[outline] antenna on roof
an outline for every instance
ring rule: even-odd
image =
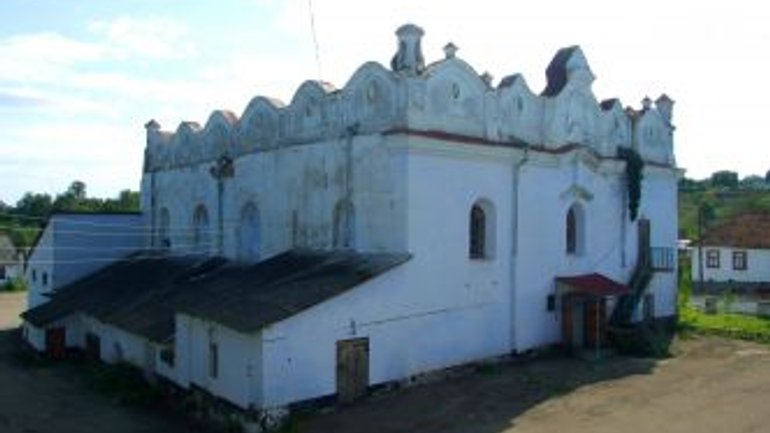
[[[312,0],[308,0],[308,7],[310,19],[311,29],[314,44],[315,54],[316,63],[318,72],[318,79],[320,80],[323,78],[321,66],[319,45],[318,43],[315,25],[315,20],[313,7]]]

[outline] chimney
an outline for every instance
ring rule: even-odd
[[[425,32],[419,27],[412,24],[406,24],[398,28],[396,32],[398,39],[398,50],[391,62],[391,68],[397,72],[403,71],[409,74],[414,75],[418,74],[423,71],[425,66],[423,55],[421,49],[421,38]]]
[[[662,117],[671,125],[672,117],[673,106],[675,102],[669,97],[665,94],[663,94],[655,100],[655,105]]]
[[[161,126],[156,120],[152,119],[147,122],[144,126],[146,130],[147,142],[148,145],[154,143],[161,129]]]

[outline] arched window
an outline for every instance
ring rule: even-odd
[[[247,203],[244,207],[241,213],[238,237],[238,253],[239,259],[246,261],[258,261],[260,257],[261,238],[260,225],[260,217],[258,209],[253,203]]]
[[[472,259],[493,259],[496,239],[495,236],[495,217],[494,206],[486,200],[479,200],[471,208],[469,222],[469,257]]]
[[[478,259],[486,257],[485,256],[486,218],[483,209],[478,205],[476,204],[471,207],[470,222],[470,250],[469,252],[470,258]]]
[[[584,253],[585,243],[585,219],[582,207],[578,203],[574,204],[568,209],[565,220],[565,250],[567,254],[571,254],[578,255]]]
[[[160,216],[159,228],[158,233],[158,247],[165,250],[170,249],[171,245],[170,228],[170,215],[168,209],[164,207],[161,209]]]
[[[207,254],[210,249],[210,232],[208,212],[204,205],[199,205],[195,210],[193,220],[193,246],[196,252],[202,254]]]
[[[353,204],[348,200],[340,200],[335,207],[333,217],[333,248],[353,249],[355,245],[355,212]]]

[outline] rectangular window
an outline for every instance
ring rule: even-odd
[[[217,378],[218,374],[218,347],[216,343],[210,343],[209,348],[209,374],[211,378]]]
[[[732,256],[733,266],[733,270],[747,270],[747,251],[734,251]]]
[[[160,357],[161,361],[168,365],[168,366],[173,367],[175,363],[175,353],[173,348],[163,348],[160,352]]]
[[[547,298],[547,312],[551,312],[555,311],[556,307],[556,296],[554,295],[548,295]]]
[[[715,249],[710,249],[706,251],[706,264],[707,268],[720,268],[720,251]]]
[[[5,266],[0,265],[0,280],[4,280],[6,277],[6,270]]]

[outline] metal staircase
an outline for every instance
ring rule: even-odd
[[[640,303],[653,276],[654,272],[651,259],[649,248],[644,250],[640,251],[639,260],[628,285],[632,293],[620,297],[610,319],[611,326],[621,326],[630,324],[632,320],[634,312]]]

